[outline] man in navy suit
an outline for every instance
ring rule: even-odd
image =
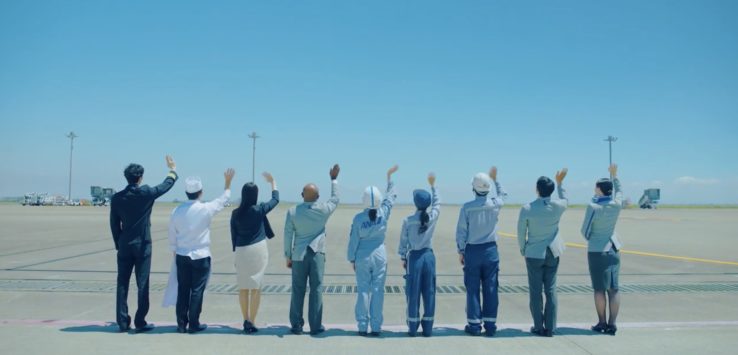
[[[143,332],[151,330],[155,327],[145,321],[149,308],[149,277],[151,265],[152,245],[150,226],[150,217],[154,201],[172,188],[178,177],[175,171],[177,166],[171,157],[167,155],[166,162],[170,172],[162,183],[156,186],[141,185],[143,178],[144,168],[137,164],[130,164],[124,171],[124,175],[128,183],[127,187],[113,196],[111,201],[110,218],[110,225],[114,243],[117,251],[117,279],[116,320],[121,332],[127,332],[131,326],[131,318],[128,313],[127,297],[131,274],[135,270],[136,282],[138,290],[138,307],[134,321],[136,332]]]

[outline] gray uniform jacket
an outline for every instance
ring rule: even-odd
[[[568,200],[565,189],[560,184],[557,188],[559,200],[553,200],[549,197],[545,198],[539,198],[532,202],[522,207],[520,213],[518,221],[518,231],[517,236],[521,254],[527,258],[541,259],[545,259],[547,247],[551,249],[553,256],[558,257],[563,253],[565,246],[562,238],[559,234],[559,222],[562,215],[568,206]]]
[[[619,180],[616,177],[613,181],[614,189],[613,197],[604,197],[598,198],[588,205],[581,231],[582,235],[588,242],[588,252],[606,252],[610,250],[614,244],[616,251],[620,249],[622,245],[616,236],[615,228],[623,203],[621,187]]]

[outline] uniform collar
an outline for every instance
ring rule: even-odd
[[[612,199],[612,197],[610,196],[604,196],[600,197],[595,197],[593,198],[593,202],[598,203],[606,202],[610,202]]]

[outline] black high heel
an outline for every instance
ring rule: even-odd
[[[605,333],[613,336],[616,335],[617,330],[617,326],[613,325],[608,325],[606,331],[605,329]]]
[[[597,323],[597,324],[591,327],[591,330],[595,332],[601,333],[605,333],[607,331],[608,327],[609,326],[605,323],[600,322],[602,323]]]

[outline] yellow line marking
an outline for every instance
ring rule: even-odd
[[[723,265],[738,266],[738,262],[726,261],[698,258],[683,256],[678,256],[656,253],[638,251],[628,250],[620,250],[621,253],[626,254],[660,258],[683,261]],[[587,244],[569,242],[564,244],[568,247],[583,249],[587,248]],[[503,237],[512,238],[517,238],[517,236],[513,234],[502,232],[497,233]]]

